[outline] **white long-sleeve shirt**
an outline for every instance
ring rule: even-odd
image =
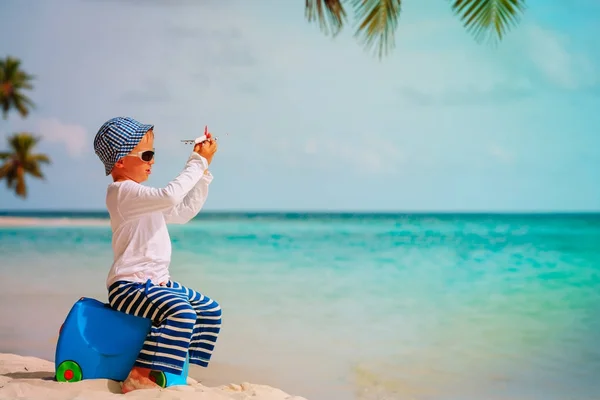
[[[113,283],[120,280],[138,282],[145,282],[149,279],[157,285],[170,279],[169,270],[171,255],[171,242],[167,227],[167,223],[184,224],[197,215],[207,199],[209,185],[213,178],[208,170],[208,161],[193,151],[182,172],[164,188],[154,188],[145,186],[130,180],[110,183],[107,189],[106,204],[110,215],[114,261],[107,278],[107,288]]]

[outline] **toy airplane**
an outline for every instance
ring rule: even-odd
[[[205,128],[204,135],[203,135],[193,140],[191,139],[181,141],[185,144],[198,144],[203,142],[211,138],[212,138],[217,141],[217,138],[212,136],[208,131],[206,125]]]

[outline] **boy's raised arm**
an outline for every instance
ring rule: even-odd
[[[206,162],[206,167],[201,178],[197,183],[181,201],[163,213],[166,223],[182,224],[187,222],[197,215],[205,203],[208,195],[208,189],[213,178],[212,174],[208,171],[208,166],[211,162],[214,155],[218,147],[215,139],[211,138],[210,134],[207,135],[209,139],[204,142],[196,144],[194,148],[194,152],[191,157],[195,157],[196,153],[202,155]]]
[[[208,163],[206,159],[194,152],[189,158],[182,172],[174,179],[162,188],[156,188],[148,187],[132,182],[123,182],[122,184],[130,185],[131,190],[121,191],[121,213],[128,217],[133,217],[144,213],[153,212],[164,212],[172,209],[184,201],[186,197],[204,177],[204,173],[208,167]]]
[[[171,224],[183,224],[188,222],[198,214],[204,205],[207,199],[209,190],[209,186],[213,179],[212,175],[207,169],[199,181],[189,192],[181,202],[165,211],[164,215],[166,223]]]

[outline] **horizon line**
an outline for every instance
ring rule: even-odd
[[[596,210],[365,210],[335,209],[329,210],[317,209],[313,210],[287,209],[272,210],[264,209],[216,209],[214,210],[203,210],[199,212],[198,216],[205,214],[381,214],[468,214],[496,214],[501,215],[536,214],[540,215],[575,214],[600,214],[600,209]],[[107,209],[0,209],[0,216],[17,213],[37,213],[41,214],[48,213],[99,213],[108,214]]]

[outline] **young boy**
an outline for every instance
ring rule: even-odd
[[[114,261],[106,282],[110,306],[119,311],[151,319],[154,323],[133,368],[122,386],[123,393],[138,389],[159,387],[150,379],[151,369],[180,374],[188,353],[190,363],[207,367],[221,326],[221,308],[217,302],[170,279],[169,270],[171,246],[167,223],[185,224],[198,213],[206,201],[209,185],[213,178],[208,168],[217,149],[216,141],[212,139],[196,145],[182,172],[163,188],[153,188],[141,185],[149,177],[154,161],[154,138],[153,125],[146,125],[128,117],[117,117],[109,120],[101,126],[94,139],[95,152],[104,164],[106,176],[112,175],[113,181],[107,188],[106,204],[110,215]]]

